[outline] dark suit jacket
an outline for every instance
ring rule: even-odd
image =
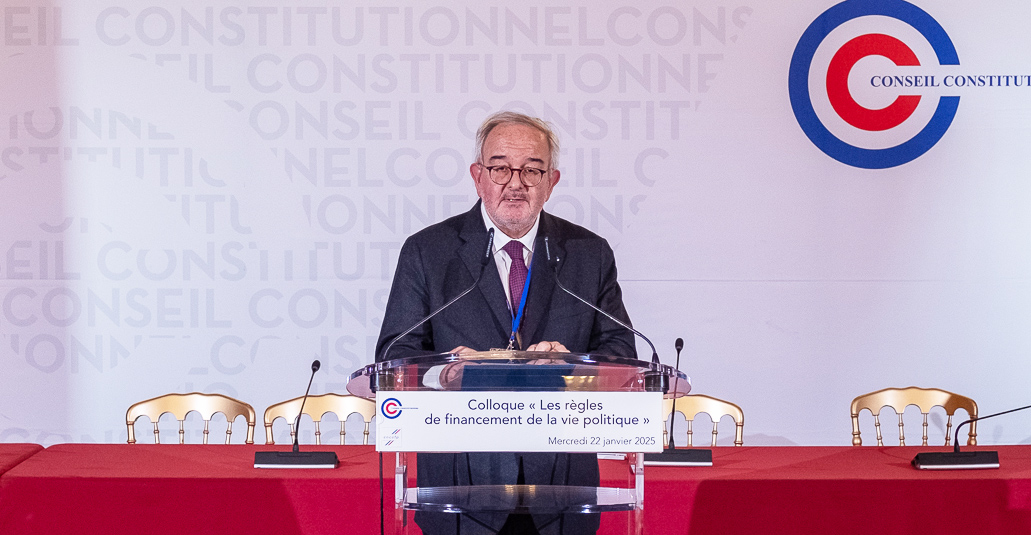
[[[401,250],[377,346],[377,362],[384,359],[383,351],[392,339],[473,284],[481,269],[486,269],[476,288],[444,311],[394,344],[387,359],[447,351],[462,345],[481,350],[507,346],[512,320],[504,290],[493,257],[483,268],[482,259],[486,251],[487,233],[478,202],[470,211],[424,229],[409,238]],[[557,274],[567,288],[629,324],[617,280],[613,252],[605,240],[586,229],[542,212],[531,265],[532,273],[521,330],[522,348],[541,341],[561,341],[571,352],[636,357],[633,334],[566,294],[555,283],[555,273],[547,266],[544,239],[547,235],[551,256],[559,258]],[[420,455],[417,463],[419,486],[490,484],[516,484],[521,462],[526,484],[598,486],[599,478],[596,457],[592,454],[494,453]],[[492,533],[480,523],[499,529],[506,515],[481,515],[475,521],[458,515],[418,513],[415,518],[426,535]],[[595,515],[565,515],[558,520],[534,517],[542,533],[594,533],[599,523]],[[494,235],[499,248],[509,240],[501,233]]]
[[[539,341],[559,341],[571,351],[637,358],[633,334],[561,291],[555,284],[555,275],[547,266],[543,240],[547,235],[552,256],[558,258],[558,275],[567,288],[629,324],[617,279],[613,253],[605,240],[584,228],[542,212],[532,260],[532,275],[521,331],[524,348]],[[481,270],[481,259],[486,249],[487,233],[478,202],[470,211],[424,229],[409,238],[401,250],[376,350],[377,361],[384,359],[382,351],[393,338],[470,286]],[[387,358],[396,358],[415,354],[444,352],[461,345],[481,350],[507,346],[512,320],[503,286],[492,258],[477,288],[443,312],[396,343]],[[494,238],[500,248],[509,240],[499,232]]]

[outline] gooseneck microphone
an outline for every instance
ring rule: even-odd
[[[317,359],[312,362],[311,369],[312,372],[309,381],[304,397],[302,398],[302,402],[293,426],[294,433],[293,448],[293,453],[299,453],[299,426],[301,417],[303,413],[303,408],[307,398],[309,395],[311,386],[316,372],[320,369],[321,365],[320,361]]]
[[[1031,408],[1031,404],[1023,407],[1012,409],[997,413],[969,419],[961,423],[956,427],[954,443],[954,453],[960,453],[960,445],[959,440],[960,428],[964,425],[970,424],[977,421],[1015,412],[1025,410]]]
[[[304,405],[309,395],[315,373],[321,368],[320,360],[313,360],[311,367],[311,376],[297,416],[294,422],[292,451],[288,452],[274,451],[261,451],[255,453],[254,468],[336,468],[339,463],[338,458],[335,452],[299,452],[299,425]]]
[[[670,420],[670,431],[667,449],[671,451],[675,449],[674,430],[676,410],[676,404],[677,398],[673,398]],[[684,345],[683,339],[678,337],[675,342],[676,358],[675,369],[679,372],[679,365],[680,355]],[[676,394],[678,387],[679,377],[679,373],[678,373],[674,380],[674,386],[673,390]]]
[[[576,294],[564,286],[558,277],[557,264],[560,260],[557,257],[553,263],[550,252],[549,239],[546,235],[544,241],[547,262],[554,275],[554,279],[561,290],[568,294],[622,327],[632,332],[644,340],[652,348],[652,357],[651,362],[654,364],[661,364],[654,345],[647,337],[626,323],[622,321]]]
[[[386,361],[391,349],[396,342],[413,331],[456,302],[470,292],[477,286],[485,271],[485,269],[493,254],[494,228],[490,228],[488,232],[485,251],[481,259],[481,268],[479,273],[473,283],[467,288],[449,301],[438,308],[423,318],[406,330],[392,339],[383,352],[380,361]]]
[[[493,254],[494,234],[495,230],[492,226],[488,231],[485,250],[481,258],[481,269],[473,283],[467,288],[449,301],[426,316],[397,336],[393,338],[383,351],[381,361],[386,361],[391,349],[396,342],[413,331],[456,302],[470,292],[478,285]],[[379,456],[380,484],[380,532],[384,533],[383,476],[383,455],[380,451]],[[376,386],[374,382],[371,389],[376,390]]]
[[[1031,408],[1030,405],[983,416],[971,418],[957,425],[955,432],[953,452],[926,452],[917,454],[911,462],[913,468],[928,470],[967,469],[978,469],[999,468],[998,451],[973,451],[961,452],[959,438],[961,427],[974,422]]]
[[[644,453],[644,465],[675,466],[712,466],[712,450],[703,448],[689,448],[677,450],[675,446],[674,433],[676,414],[676,398],[674,398],[670,415],[670,428],[667,448],[659,453]],[[677,372],[673,389],[674,393],[678,391],[680,353],[684,346],[683,338],[677,338],[675,342],[675,348],[677,352],[676,367]]]

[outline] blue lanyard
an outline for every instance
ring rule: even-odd
[[[527,299],[528,291],[531,280],[533,263],[531,259],[531,264],[528,270],[527,277],[522,292],[518,309],[513,316],[512,328],[509,343],[509,349],[513,349],[516,339],[516,334],[520,326]]]

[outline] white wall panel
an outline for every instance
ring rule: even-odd
[[[263,407],[300,394],[311,358],[324,362],[312,391],[341,391],[349,373],[370,361],[400,243],[412,232],[472,206],[472,132],[486,113],[506,107],[541,115],[555,124],[563,143],[561,182],[546,209],[598,231],[615,246],[626,302],[636,326],[656,340],[664,362],[673,363],[673,339],[686,338],[685,365],[698,391],[734,400],[747,412],[746,444],[849,444],[848,404],[855,395],[887,386],[934,385],[973,396],[987,413],[1027,403],[1031,261],[1028,187],[1031,87],[971,87],[927,90],[911,122],[883,132],[842,132],[847,139],[888,147],[919,132],[941,94],[961,97],[955,119],[937,144],[910,162],[884,169],[863,169],[831,159],[808,139],[791,109],[788,78],[792,55],[805,29],[834,3],[568,2],[509,4],[473,2],[181,2],[21,0],[0,6],[0,305],[0,442],[123,441],[123,412],[134,401],[171,391],[223,392]],[[1029,75],[1028,5],[1003,0],[973,9],[961,2],[918,2],[944,29],[958,52],[959,66],[938,66],[920,32],[890,17],[859,18],[825,43],[813,63],[820,69],[851,36],[877,31],[895,35],[915,51],[923,66],[898,68],[880,57],[858,62],[848,90],[862,103],[881,106],[905,91],[871,88],[867,78],[882,75]],[[1026,442],[1031,436],[1031,421],[1015,414],[980,427],[982,444]]]

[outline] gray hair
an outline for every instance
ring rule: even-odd
[[[501,111],[493,114],[486,118],[477,131],[474,157],[475,161],[481,163],[483,146],[490,132],[498,126],[505,124],[518,124],[533,128],[543,133],[549,145],[550,155],[550,169],[557,169],[560,151],[558,137],[551,128],[550,124],[544,120],[521,113],[509,111]]]

